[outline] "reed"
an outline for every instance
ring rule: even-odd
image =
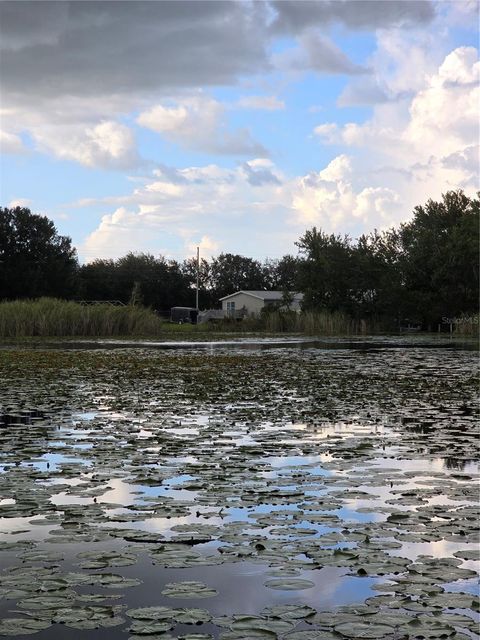
[[[213,323],[206,323],[194,328],[200,332],[232,332],[239,333],[263,331],[269,333],[298,333],[310,335],[338,335],[363,334],[381,332],[382,328],[379,324],[371,321],[360,320],[356,321],[345,314],[341,312],[315,311],[298,313],[294,311],[280,310],[266,312],[258,318],[247,318],[241,321],[227,319]]]
[[[480,324],[480,313],[475,315],[467,316],[463,316],[455,320],[454,327],[454,333],[457,335],[476,337],[479,338]]]
[[[80,303],[49,298],[42,298],[35,300],[26,300],[8,301],[0,303],[0,337],[73,337],[77,336],[90,337],[105,337],[135,335],[155,336],[162,332],[163,323],[151,310],[138,306],[130,306],[118,307],[102,304],[87,306]]]

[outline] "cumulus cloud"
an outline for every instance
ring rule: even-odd
[[[59,158],[76,161],[88,167],[113,168],[128,168],[134,166],[138,159],[136,153],[134,136],[131,130],[126,126],[120,123],[112,121],[103,121],[93,126],[71,125],[42,125],[33,130],[32,135],[39,149],[52,153]]]
[[[138,250],[158,252],[156,248],[167,243],[176,248],[173,257],[180,258],[190,255],[200,241],[203,255],[212,255],[221,250],[264,258],[268,248],[270,255],[277,256],[292,251],[293,244],[306,227],[316,225],[329,232],[349,232],[354,236],[377,227],[387,227],[406,217],[412,211],[401,206],[402,199],[395,188],[373,184],[365,185],[365,175],[358,179],[358,168],[350,156],[343,154],[336,157],[319,171],[288,179],[280,173],[272,162],[264,159],[251,160],[232,169],[211,165],[177,170],[183,179],[169,183],[164,168],[159,169],[127,198],[122,198],[112,213],[104,216],[98,228],[88,237],[80,248],[80,255],[91,258],[104,255],[122,255],[133,246]]]
[[[313,132],[324,142],[349,147],[349,164],[345,159],[345,154],[336,158],[327,169],[329,175],[325,175],[325,170],[301,183],[301,195],[297,197],[297,212],[303,219],[312,221],[331,214],[346,224],[342,212],[350,208],[351,214],[367,221],[366,212],[371,211],[370,221],[400,221],[417,204],[429,198],[440,198],[442,193],[450,189],[462,188],[472,195],[478,187],[478,151],[479,127],[478,114],[480,65],[476,49],[472,47],[458,47],[449,53],[434,67],[431,60],[426,61],[425,68],[417,70],[423,82],[400,79],[398,68],[393,68],[390,76],[398,86],[416,88],[408,98],[376,105],[371,118],[363,123],[350,123],[339,125],[333,122],[319,124]],[[348,164],[354,168],[350,172],[354,179],[348,181]]]
[[[329,232],[347,232],[355,234],[378,227],[389,226],[398,220],[400,197],[394,190],[383,187],[370,187],[362,188],[354,183],[351,158],[345,155],[340,155],[332,160],[326,168],[317,173],[313,172],[297,180],[293,194],[292,206],[295,212],[297,222],[309,226],[316,225]]]
[[[229,130],[225,120],[225,107],[218,101],[203,95],[186,98],[173,104],[159,104],[141,113],[137,119],[138,124],[154,131],[171,141],[178,143],[187,148],[199,151],[217,154],[232,155],[253,155],[265,156],[269,154],[262,145],[254,140],[247,129],[241,129]]]
[[[426,161],[433,157],[439,158],[460,152],[479,138],[478,106],[480,90],[478,84],[480,69],[477,50],[472,47],[460,47],[448,54],[437,69],[432,74],[425,74],[423,86],[407,101],[401,104],[377,105],[371,119],[362,124],[350,123],[340,127],[332,123],[324,123],[314,128],[314,133],[328,142],[343,143],[347,145],[373,149],[405,165]]]
[[[263,159],[255,159],[231,169],[216,165],[194,166],[176,170],[177,174],[164,167],[158,169],[129,195],[118,200],[113,212],[103,216],[98,228],[87,237],[79,248],[80,256],[90,259],[104,255],[121,256],[135,245],[137,251],[143,250],[158,253],[161,247],[167,245],[173,247],[168,254],[181,259],[190,253],[185,251],[193,244],[197,246],[199,238],[205,238],[203,246],[205,252],[223,249],[250,255],[258,255],[258,242],[264,238],[264,244],[279,253],[290,250],[285,235],[292,241],[292,236],[281,231],[291,213],[289,187],[280,183],[282,176],[273,164]],[[90,202],[90,206],[115,204],[110,198],[108,202]],[[251,175],[245,172],[245,164],[258,176],[252,180]],[[170,172],[175,182],[170,182],[167,176]]]
[[[444,155],[456,152],[474,140],[478,140],[479,130],[478,109],[480,94],[478,82],[480,78],[480,64],[477,50],[472,47],[462,47],[454,50],[447,56],[435,75],[430,77],[426,88],[415,96],[410,107],[410,121],[404,133],[406,140],[411,143],[418,152],[427,149],[430,155]]]

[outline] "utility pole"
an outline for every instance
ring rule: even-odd
[[[196,282],[196,306],[197,312],[199,309],[199,279],[200,263],[199,250],[199,246],[197,246],[197,261]]]

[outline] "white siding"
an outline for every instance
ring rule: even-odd
[[[229,296],[227,300],[222,300],[222,308],[227,315],[227,303],[235,302],[235,312],[239,312],[244,307],[245,307],[249,316],[253,315],[257,316],[261,311],[264,305],[264,301],[260,299],[244,293],[240,292],[234,295]]]

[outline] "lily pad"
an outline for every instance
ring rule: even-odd
[[[185,582],[171,583],[166,584],[161,593],[167,597],[188,599],[193,598],[206,598],[215,596],[219,593],[217,590],[208,586],[203,583],[195,581],[183,581]]]
[[[386,625],[360,621],[358,622],[346,622],[335,626],[333,630],[345,637],[354,639],[359,638],[374,639],[385,638],[392,635],[394,631],[394,628]]]

